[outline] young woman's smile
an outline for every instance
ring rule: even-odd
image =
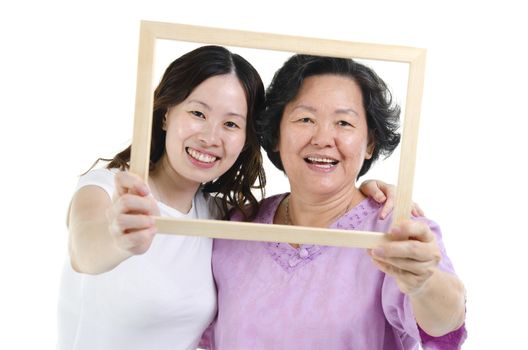
[[[197,184],[211,181],[223,174],[234,164],[243,148],[246,137],[246,125],[247,105],[245,93],[237,77],[233,74],[213,76],[197,86],[183,102],[169,109],[166,114],[165,128],[166,132],[166,144],[168,163],[174,172],[176,176]]]

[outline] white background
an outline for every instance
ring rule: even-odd
[[[56,339],[56,305],[60,271],[65,258],[67,238],[65,223],[66,209],[78,176],[99,156],[111,156],[130,142],[133,116],[139,23],[142,19],[325,38],[422,47],[428,49],[426,76],[415,182],[414,199],[422,205],[427,215],[441,224],[449,254],[467,287],[467,327],[470,334],[464,349],[518,349],[525,345],[528,288],[523,283],[526,278],[527,230],[524,221],[527,215],[526,131],[528,114],[526,91],[528,56],[526,48],[526,11],[512,1],[441,1],[321,1],[315,6],[299,1],[115,1],[34,1],[0,3],[0,137],[2,224],[0,259],[0,349],[52,349]],[[281,191],[282,176],[271,172],[269,194]],[[391,175],[375,174],[385,180]]]

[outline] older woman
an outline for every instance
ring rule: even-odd
[[[399,143],[398,126],[399,108],[393,105],[386,85],[370,68],[348,59],[295,55],[277,72],[267,92],[267,107],[258,129],[263,146],[272,162],[287,174],[292,192],[268,198],[262,202],[255,222],[389,232],[395,239],[372,250],[308,245],[221,240],[215,240],[213,251],[213,270],[218,292],[218,315],[201,345],[217,349],[416,349],[420,343],[425,347],[444,348],[459,348],[465,338],[465,294],[463,284],[457,277],[443,247],[439,225],[423,217],[391,228],[391,220],[379,219],[380,205],[363,195],[356,186],[356,179],[367,172],[373,162],[381,155],[389,155]],[[233,219],[240,220],[243,216],[235,214]]]

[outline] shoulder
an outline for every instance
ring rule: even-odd
[[[86,186],[91,186],[89,185],[97,186],[103,189],[111,198],[115,188],[114,179],[115,175],[119,170],[115,169],[97,168],[99,169],[93,169],[86,173],[80,177],[76,189],[76,191]]]
[[[357,230],[372,231],[385,232],[389,229],[391,221],[390,218],[383,220],[378,218],[383,206],[370,198],[366,198],[338,219],[331,227],[346,230]]]
[[[383,206],[370,198],[366,198],[353,208],[346,213],[336,221],[335,226],[340,229],[359,230],[382,232],[388,232],[392,225],[393,217],[393,212],[389,213],[386,218],[381,219],[380,216]],[[433,231],[437,238],[441,238],[441,233],[440,226],[435,221],[424,216],[420,217],[412,217],[409,219],[424,223]]]
[[[196,193],[194,202],[197,207],[198,218],[203,219],[214,219],[219,220],[224,218],[225,214],[222,209],[221,202],[219,198],[215,197],[209,193],[204,192],[200,190]]]
[[[278,206],[281,202],[289,193],[283,193],[266,198],[262,200],[259,204],[259,210],[256,216],[252,221],[258,223],[266,223],[270,224],[273,223],[273,219]],[[230,213],[229,218],[232,221],[243,221],[243,215],[237,210]]]

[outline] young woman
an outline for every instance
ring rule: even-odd
[[[72,199],[68,220],[71,264],[65,268],[61,289],[59,316],[59,349],[194,349],[202,332],[215,315],[216,295],[211,272],[212,239],[157,234],[151,216],[160,215],[176,218],[216,219],[222,217],[229,207],[237,207],[249,217],[253,214],[244,207],[249,203],[256,207],[257,200],[250,191],[254,183],[265,185],[261,156],[252,120],[264,101],[264,88],[258,73],[246,60],[222,47],[205,46],[183,55],[169,66],[155,92],[153,118],[152,145],[148,185],[131,173],[118,171],[127,169],[130,156],[130,147],[115,156],[105,169],[92,170],[82,176]]]

